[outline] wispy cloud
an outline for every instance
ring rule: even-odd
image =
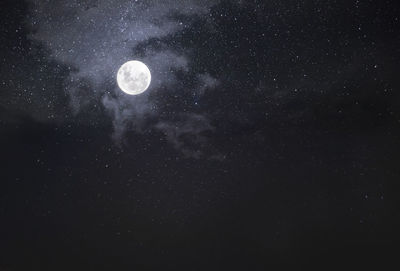
[[[160,114],[154,100],[158,91],[173,88],[177,83],[175,71],[190,72],[190,60],[186,54],[168,49],[146,49],[140,56],[134,55],[134,47],[155,39],[159,40],[181,31],[184,27],[177,16],[171,14],[196,15],[207,13],[215,1],[200,0],[178,1],[169,0],[131,1],[127,0],[69,1],[47,1],[31,0],[28,24],[31,30],[29,38],[46,46],[49,50],[49,58],[69,67],[70,73],[65,79],[64,90],[68,93],[72,112],[76,114],[93,106],[103,106],[110,115],[114,128],[113,137],[117,143],[122,143],[126,130],[131,129],[139,132],[148,125],[148,117]],[[205,139],[204,132],[213,128],[207,118],[200,113],[181,112],[177,109],[180,121],[161,120],[154,128],[163,132],[174,147],[182,151],[189,157],[199,156],[194,145],[201,146]],[[133,59],[140,59],[148,65],[152,73],[152,83],[148,91],[142,95],[133,97],[121,94],[115,81],[116,70],[125,62]],[[218,85],[218,81],[206,73],[197,75],[199,83],[194,92],[201,93]]]
[[[183,114],[180,120],[175,122],[165,121],[157,123],[155,127],[166,135],[167,139],[171,142],[175,149],[179,150],[187,157],[194,158],[198,158],[202,157],[203,153],[199,147],[207,142],[206,137],[206,133],[213,130],[214,128],[206,117],[198,114]]]

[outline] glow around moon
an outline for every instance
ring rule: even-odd
[[[143,63],[139,61],[128,61],[122,65],[118,71],[117,76],[117,83],[121,90],[130,95],[137,95],[142,93],[147,90],[151,82],[151,74],[149,68]]]

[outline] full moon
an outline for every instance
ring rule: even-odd
[[[122,65],[118,71],[117,76],[117,81],[118,85],[122,91],[130,95],[137,95],[142,93],[147,90],[150,84],[151,80],[151,74],[149,68],[143,63],[139,61],[128,61]]]

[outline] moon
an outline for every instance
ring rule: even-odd
[[[132,95],[137,95],[142,93],[147,90],[151,82],[151,74],[149,69],[143,62],[134,60],[133,61],[129,61],[123,64],[118,71],[117,76],[117,82],[120,89],[127,94]]]

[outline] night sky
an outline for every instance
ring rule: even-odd
[[[255,0],[130,0],[1,0],[0,7],[0,271],[39,270],[188,270],[308,270],[309,265],[319,266],[321,270],[360,270],[366,266],[388,271],[399,252],[400,202],[400,4],[393,0],[305,0],[301,1]],[[151,69],[152,81],[148,91],[136,96],[127,95],[118,88],[116,77],[119,67],[128,60],[141,60]]]

